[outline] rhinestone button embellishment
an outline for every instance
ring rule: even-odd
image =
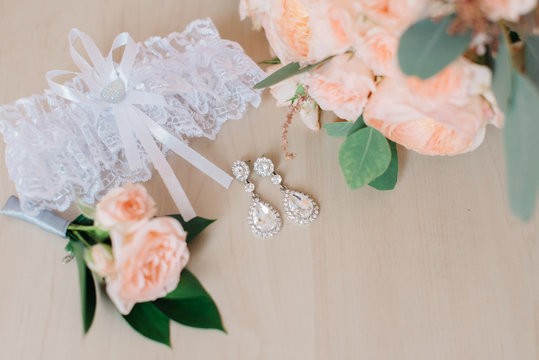
[[[126,90],[125,85],[121,79],[117,79],[101,90],[101,99],[106,102],[114,104],[118,104],[125,98],[126,94]]]

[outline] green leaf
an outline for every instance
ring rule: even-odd
[[[537,189],[539,182],[539,155],[537,143],[539,136],[539,121],[537,117],[539,113],[539,92],[532,82],[520,73],[516,73],[514,79],[514,96],[506,115],[504,134],[507,168],[507,184],[510,203],[513,213],[522,220],[528,220],[534,211]]]
[[[174,218],[178,220],[181,224],[184,229],[187,233],[187,237],[186,241],[188,243],[201,233],[205,228],[217,220],[213,219],[207,219],[200,217],[196,217],[187,222],[184,221],[181,215],[177,214],[172,215],[167,215]]]
[[[352,189],[357,189],[369,183],[387,170],[391,161],[391,151],[387,140],[380,132],[370,126],[357,131],[346,138],[341,147],[339,153],[339,160],[342,171],[348,185]]]
[[[72,224],[86,226],[92,226],[94,223],[94,221],[86,216],[81,214],[76,219],[72,221]]]
[[[298,84],[295,92],[293,97],[288,100],[289,101],[293,104],[296,99],[300,96],[302,96],[306,94],[305,88],[304,88],[303,84]]]
[[[431,77],[439,72],[453,61],[465,51],[471,41],[471,31],[464,34],[449,34],[448,29],[455,18],[455,15],[450,15],[440,20],[435,22],[430,19],[425,19],[418,22],[408,28],[401,38],[398,51],[399,62],[402,70],[408,75],[414,75],[424,79]]]
[[[512,75],[513,73],[510,54],[506,36],[502,34],[499,40],[499,44],[498,53],[495,59],[495,64],[492,84],[492,88],[499,106],[501,110],[505,112],[507,109],[508,104],[510,100],[512,88]]]
[[[163,298],[170,299],[180,299],[191,298],[204,297],[209,296],[202,286],[198,280],[188,269],[184,269],[181,274],[180,281],[176,289],[169,293]]]
[[[349,136],[355,132],[361,129],[366,127],[366,125],[363,118],[363,113],[353,124],[349,130],[347,134],[347,136]]]
[[[281,64],[281,63],[280,59],[276,57],[276,58],[269,60],[265,60],[259,63],[266,64]]]
[[[397,148],[396,144],[392,141],[388,140],[390,146],[391,152],[391,161],[386,171],[381,175],[369,183],[370,186],[378,190],[392,190],[396,187],[398,172],[398,157]]]
[[[334,137],[346,137],[351,128],[353,124],[352,122],[344,121],[342,122],[337,122],[325,124],[323,127],[325,128],[328,135]]]
[[[96,294],[94,281],[90,270],[86,266],[84,259],[84,253],[85,247],[81,242],[70,240],[66,249],[72,251],[75,257],[77,264],[79,275],[80,294],[81,300],[82,317],[84,332],[87,333],[92,324],[95,313],[96,305]]]
[[[84,216],[89,219],[94,219],[95,217],[96,209],[93,207],[80,201],[78,198],[76,201],[76,203],[79,209]]]
[[[328,135],[334,137],[345,137],[350,135],[356,131],[366,126],[363,120],[362,114],[355,122],[351,122],[347,121],[330,123],[324,125],[323,127],[325,128]]]
[[[312,70],[330,60],[334,56],[331,56],[319,62],[301,68],[299,63],[297,62],[290,63],[284,66],[267,77],[265,79],[254,85],[253,89],[260,89],[272,86],[273,85],[293,76]]]
[[[147,302],[145,303],[139,303],[134,306],[128,315],[122,315],[132,328],[134,329],[142,335],[150,339],[171,347],[170,340],[169,318],[164,314],[151,302]]]
[[[176,289],[163,298],[154,301],[154,304],[165,314],[171,319],[185,325],[200,328],[210,328],[225,331],[221,319],[218,309],[213,300],[193,274],[186,269],[184,269],[181,275],[180,281]]]
[[[525,55],[526,73],[538,89],[539,89],[539,35],[531,35],[526,37],[525,46]]]
[[[92,237],[93,240],[100,243],[103,242],[104,242],[110,239],[110,233],[107,231],[99,229],[98,229],[87,232],[91,238]]]
[[[83,214],[80,214],[76,219],[72,221],[66,235],[71,238],[77,239],[72,232],[76,230],[89,244],[93,244],[97,242],[104,242],[110,239],[110,234],[108,231],[104,230],[94,227],[94,220],[90,218]]]

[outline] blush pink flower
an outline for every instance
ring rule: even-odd
[[[318,104],[324,110],[334,111],[337,116],[350,121],[355,121],[361,114],[367,102],[369,95],[374,91],[376,87],[373,74],[365,64],[358,57],[347,54],[343,54],[335,57],[321,67],[317,70],[311,72],[309,77],[305,78],[305,83],[308,87],[309,94]]]
[[[392,32],[398,37],[411,25],[426,15],[425,10],[430,0],[359,0],[358,2],[362,12],[367,16],[368,20],[385,28]]]
[[[115,271],[107,280],[107,293],[115,305],[122,314],[128,314],[136,303],[151,301],[164,296],[176,288],[180,279],[180,273],[189,260],[189,252],[186,242],[186,233],[178,221],[170,217],[162,217],[153,219],[147,222],[133,233],[127,234],[112,231],[111,236],[115,265]]]
[[[356,55],[360,57],[367,67],[371,69],[375,75],[382,76],[391,75],[398,71],[397,55],[398,43],[399,41],[397,37],[384,28],[376,26],[370,26],[362,35],[358,37],[355,45]]]
[[[493,21],[497,21],[501,19],[504,19],[512,21],[518,21],[519,17],[533,10],[537,5],[537,0],[481,0],[480,5],[489,20]]]
[[[434,77],[424,80],[414,77],[407,77],[401,74],[394,77],[387,77],[380,83],[377,90],[370,99],[364,113],[364,119],[367,124],[377,129],[388,138],[408,148],[423,154],[432,155],[454,155],[470,151],[480,145],[484,138],[486,125],[491,123],[501,128],[503,118],[490,90],[491,74],[488,68],[474,64],[464,58],[460,58]]]
[[[153,199],[149,196],[145,187],[139,184],[134,184],[128,183],[123,187],[115,188],[106,195],[96,206],[96,217],[95,219],[96,225],[105,230],[111,230],[132,231],[134,227],[138,226],[141,221],[149,219],[155,215],[157,210]]]
[[[281,0],[274,0],[268,1],[262,6],[259,1],[245,0],[240,3],[240,12],[243,16],[252,15],[254,24],[259,23],[264,29],[268,40],[273,51],[283,64],[291,62],[312,63],[322,60],[330,56],[347,51],[353,44],[359,14],[352,2],[343,0],[337,1]]]
[[[101,244],[97,244],[88,249],[85,253],[85,259],[86,263],[90,269],[97,274],[102,277],[107,277],[115,272],[114,261],[111,247],[107,245]]]

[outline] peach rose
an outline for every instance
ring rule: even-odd
[[[345,0],[335,0],[331,1],[312,1],[310,15],[311,19],[310,26],[312,36],[311,37],[309,57],[307,62],[318,62],[330,56],[340,54],[349,50],[352,48],[359,32],[359,26],[358,21],[360,14],[357,7],[354,6],[352,2]]]
[[[96,217],[95,219],[96,225],[105,230],[114,230],[131,231],[143,220],[151,219],[157,212],[154,200],[149,196],[144,186],[137,184],[126,183],[124,187],[115,188],[106,195],[96,206]]]
[[[346,51],[352,46],[355,35],[356,19],[359,15],[352,3],[348,1],[326,1],[320,0],[316,1],[302,0],[272,0],[266,16],[259,16],[260,20],[272,49],[284,65],[290,62],[312,63],[322,60],[332,55],[338,54]]]
[[[102,277],[107,277],[114,273],[114,261],[111,247],[107,245],[103,244],[97,244],[88,249],[85,253],[85,259],[86,263],[90,269],[97,274]]]
[[[537,5],[537,0],[480,0],[480,5],[489,20],[493,21],[497,21],[501,19],[504,19],[512,21],[518,21],[519,17],[533,10]]]
[[[407,77],[401,74],[394,77],[387,77],[380,83],[377,90],[370,99],[364,113],[364,119],[367,124],[377,129],[388,138],[408,148],[423,154],[434,155],[454,155],[473,150],[480,145],[484,137],[486,124],[493,123],[500,128],[503,119],[490,90],[491,74],[488,68],[475,64],[461,57],[433,78],[424,80],[414,77]]]
[[[356,55],[360,57],[367,66],[372,70],[375,75],[384,76],[394,74],[398,69],[397,57],[398,43],[399,41],[397,37],[384,28],[376,26],[372,26],[361,36],[357,38],[356,49]]]
[[[324,110],[334,111],[337,116],[350,121],[355,121],[362,113],[368,98],[372,91],[376,88],[373,74],[361,60],[356,56],[352,56],[348,54],[343,54],[335,57],[318,69],[310,73],[310,76],[305,79],[305,83],[308,87],[309,94],[318,104]]]
[[[177,287],[182,269],[186,266],[189,259],[189,252],[186,242],[186,233],[178,221],[170,217],[163,217],[153,219],[147,222],[135,232],[127,235],[119,232],[112,232],[111,237],[115,262],[115,272],[108,278],[106,291],[115,305],[122,314],[128,314],[136,303],[151,301],[166,295]]]
[[[400,36],[408,27],[426,15],[425,13],[429,0],[359,0],[359,2],[362,12],[366,14],[367,18],[371,21],[393,32],[396,36]]]

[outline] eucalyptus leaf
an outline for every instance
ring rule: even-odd
[[[179,323],[189,326],[200,328],[210,328],[225,331],[221,319],[218,309],[211,297],[202,286],[193,274],[186,269],[184,269],[181,274],[180,281],[176,289],[164,297],[153,302],[161,311],[171,319]]]
[[[506,114],[506,122],[504,130],[504,135],[507,165],[507,182],[510,205],[514,214],[522,220],[528,220],[533,213],[537,195],[537,189],[539,182],[539,153],[537,143],[539,136],[539,122],[537,118],[539,111],[539,93],[532,81],[517,72],[514,77],[514,93],[513,100]]]
[[[352,122],[344,121],[340,122],[338,122],[330,123],[326,124],[323,126],[329,136],[334,137],[346,137],[351,128],[353,124]]]
[[[384,173],[389,167],[391,160],[391,151],[387,139],[377,130],[371,127],[366,127],[355,132],[346,138],[341,147],[339,153],[339,161],[343,174],[348,185],[352,189],[357,189],[369,183]]]
[[[151,302],[144,303],[137,303],[132,309],[129,314],[123,316],[130,326],[142,335],[150,339],[166,345],[170,347],[170,337],[169,318],[164,314]]]
[[[325,128],[328,135],[334,137],[345,137],[362,128],[366,126],[361,115],[355,122],[345,121],[330,123],[324,125],[323,127]]]
[[[167,215],[178,220],[181,224],[184,229],[187,233],[187,238],[186,240],[188,244],[191,241],[202,232],[205,228],[217,220],[213,219],[206,219],[198,216],[194,218],[187,222],[185,222],[182,216],[178,214],[172,215]]]
[[[272,86],[286,79],[299,74],[310,71],[330,60],[334,56],[332,56],[325,59],[314,64],[308,65],[301,68],[298,62],[289,63],[271,74],[263,80],[253,86],[254,89],[260,89]]]
[[[539,88],[539,35],[530,35],[526,37],[525,44],[525,57],[526,73],[535,85],[538,90]]]
[[[398,170],[398,156],[396,143],[392,141],[388,140],[390,146],[391,152],[391,161],[386,171],[381,175],[369,183],[370,186],[378,190],[391,190],[395,188],[397,182]]]
[[[366,127],[366,125],[363,118],[363,114],[359,116],[359,117],[352,125],[349,130],[347,134],[347,136],[349,136],[355,132],[361,129]]]
[[[79,274],[79,280],[81,304],[83,328],[85,333],[90,329],[94,318],[96,306],[96,294],[94,280],[91,271],[86,266],[84,259],[84,254],[85,246],[78,241],[70,240],[66,249],[72,251],[75,257]]]
[[[455,15],[448,15],[438,22],[428,18],[420,21],[412,25],[401,37],[398,52],[398,56],[401,69],[408,75],[413,75],[425,79],[430,77],[438,73],[463,53],[467,48],[471,41],[471,31],[461,34],[448,34],[448,28],[455,19]]]
[[[501,110],[505,112],[507,109],[508,104],[510,100],[512,88],[512,79],[513,73],[511,61],[511,57],[506,36],[502,34],[500,37],[499,42],[498,53],[495,59],[495,64],[492,83],[492,88],[499,106]]]

